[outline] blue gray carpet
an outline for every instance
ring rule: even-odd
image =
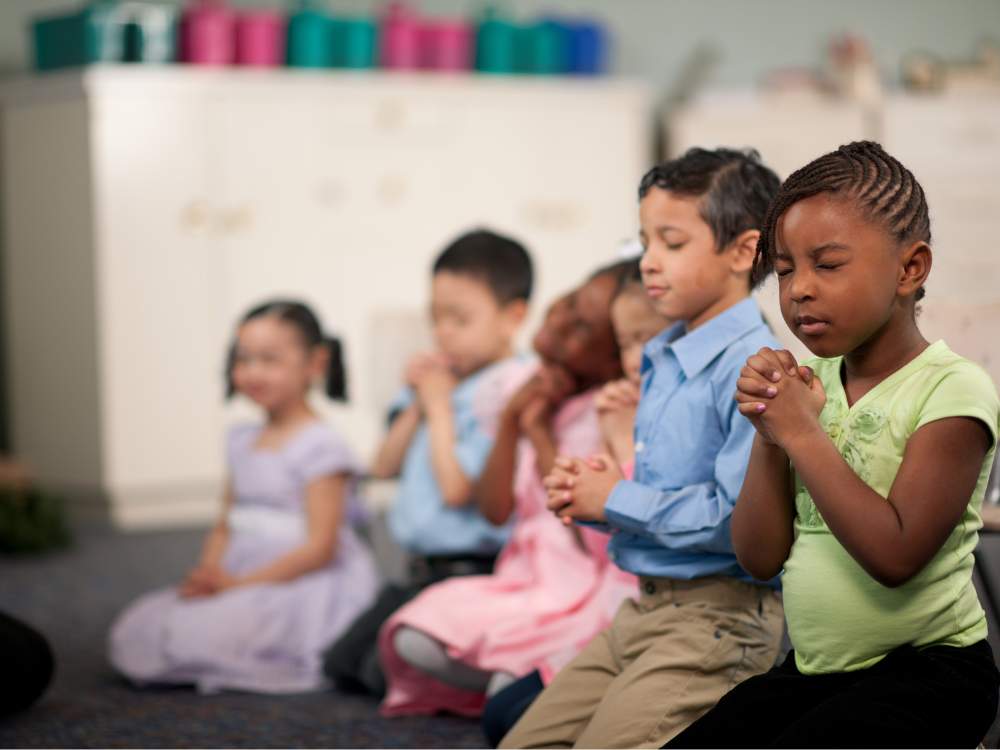
[[[58,668],[52,685],[35,708],[0,722],[0,747],[107,747],[111,748],[212,747],[447,747],[468,748],[485,746],[477,721],[451,717],[385,719],[378,716],[374,699],[331,692],[279,697],[234,693],[204,696],[184,688],[135,690],[117,677],[105,662],[105,639],[112,617],[139,593],[177,580],[197,557],[203,532],[191,531],[126,534],[93,531],[79,535],[72,550],[30,558],[0,558],[0,609],[22,619],[47,635],[55,653]]]

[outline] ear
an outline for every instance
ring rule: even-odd
[[[526,319],[528,309],[528,305],[526,301],[521,299],[517,299],[507,303],[501,308],[501,315],[503,322],[505,331],[512,339]]]
[[[759,229],[751,229],[743,232],[734,239],[727,249],[730,259],[730,271],[737,275],[749,274],[752,268],[760,233]]]
[[[326,345],[318,345],[312,348],[309,361],[309,368],[310,380],[313,382],[325,382],[328,370],[331,353]]]
[[[929,275],[932,265],[932,250],[926,242],[918,241],[903,250],[900,255],[899,276],[897,286],[897,293],[904,297],[915,296],[918,290],[924,286]]]

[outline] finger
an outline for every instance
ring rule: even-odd
[[[598,454],[588,457],[586,463],[588,467],[595,471],[605,471],[612,465],[613,460],[608,454]]]
[[[752,355],[747,361],[747,367],[774,382],[781,380],[781,364],[765,354],[763,349],[758,354]]]
[[[777,389],[773,384],[762,382],[760,380],[743,377],[737,379],[737,391],[747,395],[768,398],[772,398],[777,395]]]
[[[571,527],[573,524],[573,518],[568,515],[560,516],[560,520],[565,527]]]
[[[546,506],[549,510],[557,513],[571,503],[571,500],[567,501],[564,496],[560,496],[550,497],[546,502]]]
[[[580,469],[579,462],[577,459],[564,456],[557,456],[554,462],[555,466],[563,470],[572,474],[579,474]]]
[[[814,376],[814,372],[812,368],[808,366],[798,366],[798,372],[800,377],[807,385],[811,385]]]
[[[798,363],[794,356],[790,351],[782,349],[775,351],[775,354],[782,366],[785,372],[794,377],[798,375]]]
[[[758,402],[748,402],[739,404],[737,408],[744,417],[754,417],[759,416],[766,411],[766,404]]]

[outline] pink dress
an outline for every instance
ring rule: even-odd
[[[379,633],[380,653],[389,688],[381,710],[384,715],[429,714],[442,710],[469,716],[479,715],[486,700],[483,693],[450,687],[411,667],[394,652],[393,636],[401,625],[418,629],[444,643],[451,657],[481,670],[506,672],[520,677],[538,668],[546,682],[599,632],[608,626],[622,601],[637,592],[636,579],[613,565],[607,557],[607,535],[578,526],[586,552],[572,531],[546,508],[546,494],[536,468],[536,454],[526,439],[519,444],[514,482],[516,519],[511,538],[500,553],[493,575],[452,579],[430,587],[392,616]],[[554,429],[559,453],[584,456],[600,451],[602,444],[591,392],[570,399],[555,415]]]

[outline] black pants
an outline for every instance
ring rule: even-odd
[[[411,583],[404,586],[392,584],[385,586],[379,593],[374,604],[359,617],[342,636],[325,651],[323,657],[323,673],[340,689],[371,694],[381,698],[385,694],[386,684],[378,657],[378,633],[384,623],[400,608],[427,587],[451,577],[466,575],[486,575],[492,572],[495,557],[464,557],[416,557],[411,564]]]
[[[974,748],[980,743],[996,716],[1000,679],[989,644],[983,641],[964,648],[938,646],[918,650],[909,646],[898,648],[873,667],[855,672],[807,676],[797,670],[792,651],[782,665],[737,685],[712,709],[664,747],[690,748],[839,747],[843,748],[918,747]]]
[[[490,747],[496,748],[502,739],[513,727],[544,688],[540,673],[536,670],[512,683],[489,698],[484,708],[482,719],[482,726]]]
[[[44,637],[25,624],[0,612],[0,717],[25,709],[39,698],[50,682],[54,671],[54,661],[51,649]]]

